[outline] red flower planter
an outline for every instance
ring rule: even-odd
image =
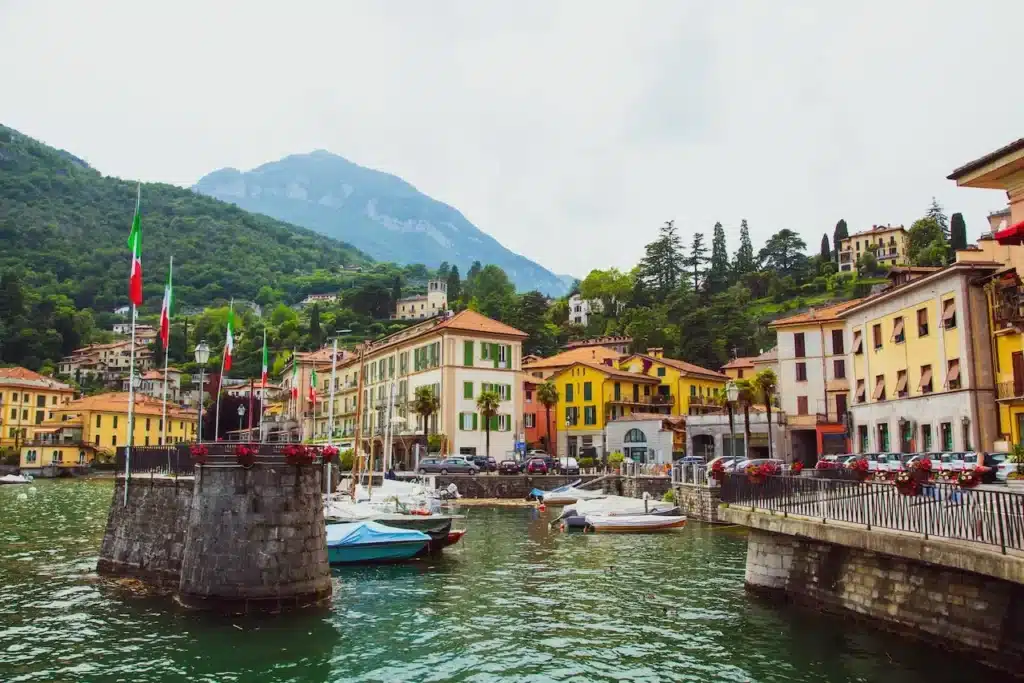
[[[193,460],[196,464],[201,465],[206,464],[209,453],[207,447],[201,443],[190,447],[190,453]]]
[[[236,462],[241,466],[245,468],[250,468],[255,462],[258,451],[258,447],[254,445],[243,444],[239,444],[235,449]]]

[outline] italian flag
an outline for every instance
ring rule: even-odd
[[[133,305],[137,307],[143,303],[142,271],[141,258],[141,218],[140,214],[141,188],[141,183],[137,191],[137,201],[128,242],[128,246],[132,254],[132,258],[129,285],[129,298]]]
[[[173,257],[172,255],[170,263],[167,280],[165,287],[164,295],[160,317],[160,338],[165,350],[169,348],[170,320],[173,301],[172,285]]]
[[[317,377],[315,367],[312,370],[309,393],[309,401],[314,404],[316,403],[317,395],[316,391],[317,381]]]
[[[268,350],[266,340],[266,330],[264,330],[263,340],[262,361],[261,383],[263,388],[266,388],[268,372]]]
[[[229,308],[224,349],[223,368],[224,372],[228,372],[231,368],[233,348],[234,341],[233,334],[233,300]]]
[[[299,395],[298,368],[298,359],[293,348],[292,359],[292,371],[291,392],[292,398],[297,400]]]

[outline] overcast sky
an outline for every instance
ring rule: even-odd
[[[616,1],[312,2],[105,2],[0,0],[0,122],[81,156],[105,174],[189,186],[207,172],[225,166],[247,169],[288,154],[324,148],[361,164],[399,175],[422,191],[461,210],[471,221],[509,247],[558,272],[584,276],[591,268],[634,265],[664,219],[675,219],[686,241],[721,220],[733,253],[741,217],[748,219],[756,249],[772,232],[788,227],[802,233],[812,254],[842,216],[854,232],[880,222],[910,225],[936,196],[949,212],[963,211],[972,239],[986,226],[986,213],[1006,205],[999,191],[959,189],[944,177],[956,167],[1024,135],[1024,108],[1019,37],[1024,21],[1022,0],[893,0],[844,3],[815,0]]]

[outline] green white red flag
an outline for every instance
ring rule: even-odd
[[[141,184],[137,191],[137,201],[128,242],[128,246],[132,254],[129,285],[129,298],[133,305],[137,307],[143,303],[142,282],[141,243],[141,218],[140,214],[141,192]]]
[[[172,283],[173,261],[173,255],[170,260],[169,268],[160,317],[160,329],[159,334],[164,349],[167,350],[169,346],[170,320],[173,302]]]
[[[297,401],[299,394],[298,369],[298,360],[295,352],[293,348],[292,359],[292,369],[291,394],[293,399]]]
[[[231,369],[232,357],[234,341],[233,328],[233,300],[229,308],[224,349],[223,368],[225,373]]]
[[[263,339],[262,362],[261,382],[264,389],[266,388],[268,372],[268,351],[266,339],[266,330],[264,329]]]
[[[309,393],[309,401],[315,405],[317,398],[317,393],[316,389],[317,383],[317,377],[315,367],[312,370]]]

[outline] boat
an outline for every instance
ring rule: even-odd
[[[430,541],[430,537],[422,532],[409,529],[400,529],[369,521],[327,525],[327,540],[328,560],[331,565],[361,563],[386,562],[402,561],[413,557],[425,549]]]
[[[573,503],[579,500],[593,499],[605,496],[602,490],[586,490],[578,487],[582,480],[576,481],[556,488],[549,491],[544,491],[536,488],[532,489],[528,497],[529,499],[540,500],[547,504],[554,505],[565,505]]]
[[[588,528],[587,515],[572,514],[568,516],[562,517],[556,520],[562,524],[565,529],[584,529]],[[671,508],[652,512],[651,511],[650,516],[674,517],[681,517],[682,513],[678,505]],[[610,513],[613,516],[626,516],[620,514]]]
[[[687,520],[685,516],[637,515],[607,515],[595,514],[586,516],[586,524],[596,532],[655,532],[671,530],[685,526]]]
[[[428,555],[436,554],[445,548],[455,544],[465,536],[467,530],[462,529],[449,531],[445,537],[441,539],[432,538],[425,548],[416,555],[418,557]]]
[[[0,484],[26,484],[32,482],[32,477],[27,475],[20,475],[8,474],[0,478]]]
[[[621,496],[608,495],[603,497],[578,501],[563,508],[559,519],[575,516],[586,516],[592,514],[619,515],[670,514],[672,509],[678,509],[676,504],[668,501],[650,500],[639,499]]]

